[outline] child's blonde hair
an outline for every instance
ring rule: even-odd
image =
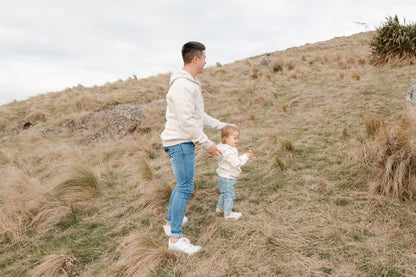
[[[221,137],[222,143],[225,143],[225,137],[227,137],[232,133],[236,131],[240,133],[239,129],[236,127],[231,125],[228,125],[224,126],[221,130]]]

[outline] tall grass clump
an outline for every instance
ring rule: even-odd
[[[87,166],[75,166],[72,171],[66,179],[55,188],[55,192],[59,198],[66,201],[70,203],[80,201],[87,200],[90,196],[98,193],[100,189],[100,185],[101,181],[99,174],[93,169]]]
[[[367,136],[363,143],[363,158],[365,163],[376,169],[378,173],[378,179],[372,186],[373,192],[396,197],[403,200],[416,198],[416,151],[414,144],[416,137],[415,133],[416,125],[409,117],[415,115],[403,115],[396,126],[392,128],[388,128],[380,121],[378,121],[373,118],[369,118],[365,124]]]
[[[281,159],[277,154],[274,159],[273,167],[279,169],[279,170],[283,170],[285,166],[284,162]]]
[[[74,263],[75,259],[70,255],[52,254],[43,259],[43,261],[30,272],[30,276],[35,277],[45,277],[66,276],[70,276],[71,269]]]
[[[27,227],[27,223],[30,219],[30,214],[25,212],[23,215],[22,210],[17,207],[11,207],[13,208],[8,207],[8,210],[3,210],[0,214],[0,243],[13,243],[23,241],[26,237]]]
[[[370,137],[374,137],[377,133],[377,132],[383,128],[384,128],[385,124],[383,120],[380,119],[373,115],[370,115],[364,123],[367,136]]]
[[[0,165],[4,165],[8,163],[9,161],[8,156],[7,158],[6,154],[1,151],[0,152]]]
[[[143,159],[140,164],[140,171],[142,178],[148,180],[152,180],[153,178],[153,171],[151,167],[147,161]]]
[[[283,65],[281,61],[280,61],[276,63],[275,63],[272,68],[273,72],[275,73],[283,71]]]
[[[35,178],[28,176],[19,169],[15,167],[4,167],[0,172],[0,177],[3,182],[0,188],[0,243],[11,243],[22,242],[27,238],[28,226],[33,217],[37,212],[41,204],[39,200],[44,192],[40,182]]]
[[[147,276],[157,268],[166,265],[170,259],[174,258],[175,254],[168,250],[165,243],[149,236],[136,233],[137,234],[130,235],[123,244],[124,247],[121,258],[118,263],[118,266],[124,274],[123,276],[129,277],[136,276]]]
[[[153,187],[152,191],[148,194],[144,195],[140,201],[140,207],[143,208],[149,208],[153,210],[155,210],[163,208],[168,204],[173,189],[169,184],[162,182],[153,182]]]
[[[381,27],[377,28],[375,34],[369,43],[372,51],[371,62],[376,65],[380,65],[391,62],[401,62],[413,64],[415,62],[416,44],[416,24],[414,23],[405,25],[401,25],[396,14],[394,17],[387,17],[385,22]]]
[[[290,152],[294,151],[294,147],[291,141],[286,139],[284,140],[282,140],[280,144],[280,150],[284,152]]]
[[[71,207],[69,207],[60,201],[48,199],[46,197],[45,201],[37,214],[33,218],[29,225],[32,230],[40,233],[45,232],[51,229],[61,218],[65,216],[71,212]]]

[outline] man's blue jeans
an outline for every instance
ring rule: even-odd
[[[233,200],[235,200],[236,199],[234,187],[236,183],[236,179],[231,179],[225,178],[218,176],[217,179],[219,187],[220,193],[219,199],[217,204],[217,208],[225,210],[224,211],[224,215],[228,215],[232,212],[233,204]]]
[[[193,191],[194,185],[195,165],[195,157],[194,144],[191,142],[186,142],[174,146],[164,147],[164,148],[168,155],[171,162],[172,169],[177,183],[170,197],[169,206],[166,221],[171,224],[171,238],[179,238],[183,237],[182,224],[185,213],[188,200]]]

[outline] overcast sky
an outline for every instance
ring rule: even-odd
[[[140,78],[173,71],[182,67],[180,49],[185,42],[195,40],[203,42],[207,48],[207,67],[219,62],[225,64],[253,56],[328,39],[338,36],[348,36],[359,32],[372,30],[384,23],[387,16],[398,15],[401,21],[416,22],[416,5],[414,0],[324,0],[320,1],[306,0],[213,0],[151,0],[147,1],[135,0],[2,0],[0,8],[0,104],[23,99],[43,93],[58,91],[81,84],[85,86],[101,85],[121,79],[125,80],[134,75]]]

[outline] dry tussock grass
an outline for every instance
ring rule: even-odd
[[[352,78],[357,80],[358,82],[360,79],[360,74],[358,72],[354,71],[351,76]]]
[[[108,175],[115,174],[118,172],[123,172],[123,174],[129,174],[140,177],[141,175],[150,181],[156,173],[152,170],[152,161],[162,153],[162,147],[159,145],[153,145],[152,141],[155,138],[132,134],[124,137],[116,143],[113,141],[106,141],[93,146],[95,151],[92,151],[89,155],[91,159],[96,161],[100,166],[100,170],[103,175]]]
[[[0,151],[0,165],[6,165],[10,161],[7,155],[2,151]]]
[[[25,240],[27,236],[28,225],[40,206],[39,199],[44,194],[44,189],[37,180],[24,175],[20,170],[15,167],[5,167],[0,172],[1,180],[8,180],[0,188],[0,205],[2,209],[2,213],[0,215],[0,241],[10,241],[13,243]]]
[[[367,136],[369,137],[373,137],[380,131],[385,131],[385,124],[384,120],[380,119],[374,115],[370,115],[364,123]]]
[[[147,276],[151,272],[157,268],[165,265],[170,261],[175,259],[176,255],[172,252],[167,250],[166,244],[150,236],[138,233],[134,233],[125,239],[121,246],[122,248],[122,256],[118,262],[117,265],[124,274],[123,276],[129,277],[142,276]]]
[[[41,135],[39,131],[35,130],[34,133],[34,138],[30,135],[27,137],[33,139],[37,139],[36,147],[26,138],[20,140],[19,147],[15,149],[16,153],[13,153],[12,159],[24,170],[37,177],[42,184],[47,188],[51,188],[61,181],[64,175],[67,172],[67,168],[74,164],[81,164],[85,161],[81,149],[77,147],[64,142],[58,143],[52,141],[48,138]]]
[[[54,95],[54,97],[49,99],[50,105],[54,107],[54,110],[59,110],[61,113],[66,114],[85,111],[91,111],[98,108],[103,106],[109,96],[100,95],[98,91],[94,89],[90,89],[80,86],[72,88],[68,88],[61,93]]]
[[[145,160],[147,159],[141,159],[139,167],[140,173],[142,178],[146,180],[152,180],[153,178],[153,171],[151,167],[147,161]]]
[[[151,188],[140,200],[139,203],[139,209],[146,209],[155,212],[159,211],[166,208],[168,204],[171,194],[173,190],[172,186],[167,183],[163,181],[154,181]]]
[[[256,68],[255,68],[251,70],[250,75],[251,79],[255,80],[258,79],[259,75],[259,70]]]
[[[58,221],[60,217],[68,213],[69,207],[62,203],[56,201],[53,196],[48,195],[48,191],[57,181],[62,182],[62,169],[66,167],[66,163],[77,163],[81,161],[80,153],[76,149],[65,144],[53,144],[42,138],[38,132],[30,130],[27,134],[27,137],[20,137],[19,146],[14,149],[15,153],[10,153],[11,158],[19,165],[20,169],[13,166],[4,166],[1,171],[2,179],[7,181],[0,189],[1,205],[4,212],[1,215],[1,233],[12,241],[23,241],[27,236],[27,231],[30,229],[39,232],[44,232],[50,229]],[[32,178],[21,172],[24,171],[32,175],[38,176],[38,178]],[[33,141],[37,141],[37,148],[32,146]]]
[[[92,110],[97,108],[100,107],[100,102],[98,101],[97,100],[94,95],[90,94],[83,94],[76,98],[74,103],[75,107],[78,111],[87,110]]]
[[[392,126],[390,130],[384,123],[384,122],[373,117],[371,117],[366,121],[365,126],[368,138],[363,142],[363,158],[366,163],[369,163],[378,168],[382,177],[379,181],[373,184],[372,189],[376,192],[385,195],[392,195],[401,199],[414,199],[416,194],[416,153],[413,145],[416,140],[415,132],[416,126],[415,122],[416,116],[414,109],[410,109],[407,113],[402,115],[397,119],[396,126]]]
[[[63,217],[71,212],[71,208],[64,203],[57,201],[53,199],[49,199],[47,198],[37,213],[33,218],[28,226],[30,228],[40,234],[44,233],[52,229],[59,220]]]
[[[339,61],[338,64],[338,68],[344,70],[348,69],[349,67],[345,61]]]
[[[7,122],[8,122],[16,118],[16,115],[9,109],[11,108],[4,105],[2,106],[0,106],[0,122],[3,122],[3,126],[2,127],[4,128],[6,124],[4,123]]]
[[[9,204],[5,210],[5,207],[0,215],[0,242],[5,243],[11,243],[13,244],[17,242],[23,242],[26,238],[27,226],[27,222],[30,220],[31,214],[28,214],[26,210],[19,207],[13,206]]]
[[[138,132],[145,133],[153,132],[151,137],[157,137],[161,136],[159,132],[162,132],[164,124],[164,119],[163,115],[160,114],[159,109],[155,109],[156,107],[152,107],[146,106],[144,109],[143,114],[143,118],[140,125],[141,129],[138,130]],[[165,107],[165,102],[156,103],[157,108],[158,107]]]
[[[19,148],[22,147],[22,149],[26,148],[32,148],[33,150],[33,145],[36,145],[44,140],[44,135],[35,128],[29,128],[24,131],[19,133],[17,139],[16,143],[18,144]]]
[[[359,65],[363,65],[367,64],[367,60],[364,58],[359,58],[358,63]]]
[[[273,73],[275,73],[282,72],[283,70],[283,62],[280,60],[276,61],[274,61],[273,64],[273,68],[272,66]]]
[[[308,241],[304,239],[304,234],[300,231],[289,229],[283,224],[277,224],[276,218],[272,220],[261,218],[256,218],[252,217],[250,222],[226,222],[222,218],[212,221],[204,227],[196,243],[201,243],[203,239],[208,242],[204,246],[205,255],[203,259],[198,258],[197,255],[189,256],[186,262],[178,264],[177,269],[181,272],[186,272],[186,276],[274,276],[278,275],[280,265],[293,262],[296,258],[296,254],[290,249],[303,247],[307,245]],[[241,251],[243,246],[245,251]]]
[[[44,258],[40,265],[36,266],[30,273],[32,277],[53,277],[68,276],[74,263],[75,258],[71,255],[52,254]]]
[[[292,142],[290,140],[284,139],[280,141],[280,150],[284,152],[290,152],[294,151],[294,147]]]
[[[52,190],[52,193],[59,199],[71,204],[74,203],[87,200],[92,196],[96,195],[99,193],[101,185],[101,178],[99,172],[87,165],[76,165],[71,168],[67,177]]]
[[[25,118],[25,121],[28,121],[32,123],[43,122],[47,121],[47,117],[43,112],[39,111],[33,111],[33,110],[29,112]]]

